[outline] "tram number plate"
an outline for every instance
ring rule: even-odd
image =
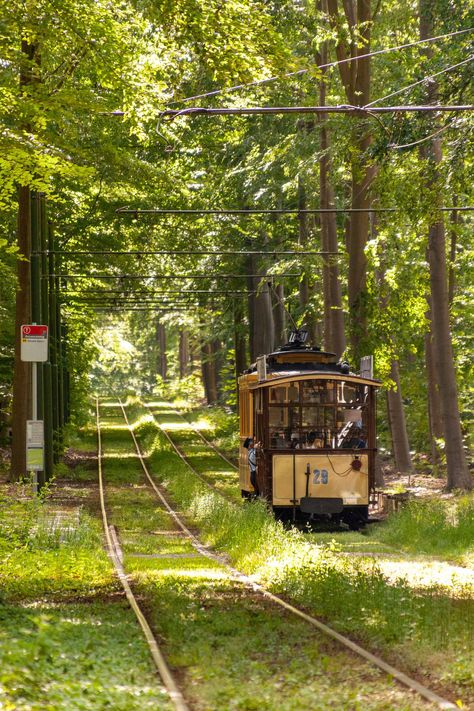
[[[324,485],[328,484],[328,472],[325,468],[321,470],[317,468],[313,470],[313,484],[324,484]]]

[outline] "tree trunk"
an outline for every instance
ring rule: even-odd
[[[433,341],[435,357],[434,364],[439,390],[447,466],[447,488],[472,489],[472,480],[468,470],[461,429],[450,324],[448,293],[448,280],[446,258],[446,246],[444,222],[439,217],[430,224],[428,235],[428,260],[430,271],[430,286]],[[442,158],[442,145],[440,136],[434,136],[426,146],[425,152],[429,174],[428,183],[436,205],[442,205],[442,190],[440,185],[439,168]],[[433,4],[428,0],[420,0],[420,39],[431,37],[434,30]],[[436,82],[431,82],[429,89],[428,104],[438,97]],[[423,50],[428,56],[431,50]]]
[[[451,308],[454,299],[456,283],[455,276],[455,268],[457,241],[457,230],[460,222],[458,210],[454,209],[451,213],[451,217],[450,222],[451,226],[450,233],[450,252],[448,290],[449,304]],[[452,204],[455,206],[458,204],[457,195],[454,195]]]
[[[26,474],[26,425],[31,405],[30,364],[21,360],[21,325],[30,323],[31,300],[30,287],[30,262],[20,258],[17,263],[17,270],[18,288],[16,296],[15,335],[15,355],[13,381],[12,430],[12,443],[11,480],[15,481]],[[18,197],[18,245],[20,254],[29,258],[31,250],[31,210],[30,189],[26,186],[19,188]]]
[[[215,399],[217,402],[222,394],[222,383],[221,372],[223,364],[223,354],[224,352],[222,344],[220,340],[215,337],[211,342],[211,347],[212,361],[211,361],[216,392],[216,397]]]
[[[17,261],[17,287],[15,317],[15,353],[13,383],[12,426],[12,457],[10,475],[11,480],[17,480],[26,474],[26,421],[31,410],[31,388],[29,363],[21,361],[21,345],[20,330],[22,324],[28,324],[31,319],[31,297],[30,262],[22,259]],[[20,254],[27,259],[31,260],[31,195],[29,186],[19,186],[18,197],[17,243]],[[21,61],[19,81],[20,93],[32,85],[39,82],[40,55],[38,46],[23,39],[21,43]],[[29,125],[24,125],[25,130],[30,131]]]
[[[189,341],[187,332],[185,330],[181,330],[179,336],[179,369],[180,379],[184,378],[188,375],[189,371]]]
[[[166,343],[166,331],[165,327],[162,323],[158,322],[156,327],[157,331],[158,355],[158,371],[163,380],[167,380],[167,366]]]
[[[354,153],[352,163],[351,207],[364,212],[353,212],[348,219],[346,236],[349,255],[349,267],[348,290],[351,344],[354,358],[358,358],[363,352],[367,335],[367,315],[366,264],[365,249],[369,232],[369,213],[364,211],[370,207],[370,186],[375,174],[375,166],[368,164],[367,151],[372,141],[371,133],[363,125],[361,129],[354,126],[353,134]],[[338,61],[370,52],[371,4],[370,0],[357,0],[357,3],[343,2],[343,9],[350,28],[352,40],[350,46],[340,39],[335,47]],[[340,74],[348,102],[352,105],[362,106],[370,101],[370,57],[339,65]],[[337,30],[339,25],[339,15],[338,0],[327,0],[329,18],[333,29]]]
[[[275,334],[272,304],[270,288],[266,280],[261,284],[261,277],[254,277],[252,280],[252,291],[256,293],[250,294],[249,304],[251,315],[249,319],[252,325],[252,330],[253,334],[251,344],[253,349],[252,360],[261,355],[272,352],[274,348]],[[263,277],[266,270],[257,268],[257,261],[255,255],[251,255],[250,262],[252,274],[261,273]]]
[[[313,309],[310,305],[310,299],[314,292],[314,288],[311,284],[308,275],[305,275],[299,283],[299,302],[301,310],[305,313],[305,321],[304,325],[308,328],[309,340],[315,346],[320,345],[321,341],[321,325],[318,321]],[[298,218],[298,244],[303,247],[307,247],[309,240],[308,216],[304,212],[300,212]],[[306,192],[302,176],[298,176],[298,209],[302,211],[307,209]]]
[[[234,301],[234,339],[235,361],[235,370],[236,388],[237,406],[239,403],[239,397],[238,378],[242,375],[244,370],[248,367],[246,341],[246,330],[244,322],[244,305],[242,299],[236,298]]]
[[[283,345],[287,343],[286,315],[284,303],[285,296],[284,295],[284,286],[280,284],[275,287],[274,321],[275,335],[275,347]]]
[[[387,395],[387,402],[395,463],[397,470],[402,473],[408,473],[412,471],[412,465],[403,404],[401,390],[399,372],[399,364],[397,360],[392,360],[390,376],[391,380],[395,383],[395,387],[388,390]]]
[[[326,351],[333,352],[340,358],[346,347],[341,290],[337,258],[325,255],[323,265],[324,321],[324,347]],[[322,116],[320,126],[321,155],[319,163],[320,173],[320,208],[327,209],[334,206],[334,195],[330,180],[331,161],[329,156],[330,144],[329,134],[327,129],[326,120]],[[338,249],[336,213],[321,213],[321,236],[322,250],[330,252]],[[322,70],[323,74],[320,84],[319,99],[319,105],[324,106],[326,102],[326,70]],[[328,60],[327,43],[323,42],[318,59],[318,64],[326,64]],[[327,13],[327,0],[321,0],[320,9]]]
[[[441,461],[441,454],[438,442],[443,438],[443,426],[441,412],[441,406],[438,387],[435,365],[435,356],[433,342],[431,310],[431,300],[428,296],[429,306],[427,314],[429,329],[425,336],[425,354],[426,370],[428,386],[428,410],[431,460],[433,465],[439,465]]]
[[[211,343],[202,341],[201,344],[201,363],[203,383],[207,402],[210,405],[216,403],[218,398],[216,377]]]

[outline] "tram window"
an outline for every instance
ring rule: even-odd
[[[270,403],[282,403],[286,402],[286,386],[281,386],[279,387],[272,387],[270,390]]]
[[[309,428],[320,427],[324,426],[324,414],[325,408],[320,406],[303,406],[302,411],[302,428]]]
[[[289,385],[288,390],[288,402],[295,402],[299,401],[299,389],[297,385]]]
[[[363,404],[353,407],[339,407],[337,410],[337,434],[334,445],[338,448],[352,448],[359,449],[367,447],[367,434],[368,430],[367,423],[367,406]]]
[[[287,408],[274,406],[272,404],[269,408],[269,424],[270,428],[273,427],[286,426],[287,422]]]
[[[299,439],[299,406],[278,406],[269,404],[269,424],[270,444],[271,448],[284,449],[293,448]]]
[[[338,386],[338,403],[345,403],[349,404],[362,403],[366,401],[366,390],[365,386],[342,382]]]
[[[334,403],[335,390],[334,383],[330,381],[329,382],[323,381],[308,380],[302,382],[302,399],[304,403]]]

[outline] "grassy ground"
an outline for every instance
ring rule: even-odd
[[[87,475],[96,478],[96,473],[77,466],[75,481],[67,480],[58,481],[46,501],[32,501],[29,487],[3,485],[0,490],[0,708],[6,711],[60,711],[108,709],[127,711],[151,708],[167,710],[171,707],[157,680],[146,645],[116,580],[102,545],[100,522],[95,516],[96,508],[95,483],[85,481]],[[94,447],[86,432],[82,444],[87,452]]]
[[[308,536],[296,531],[287,531],[267,513],[265,506],[257,502],[245,507],[236,507],[224,502],[203,489],[186,469],[185,465],[176,461],[163,437],[149,425],[137,432],[147,448],[153,469],[199,528],[208,542],[227,553],[236,566],[259,577],[275,590],[290,596],[329,621],[340,630],[355,636],[405,666],[414,673],[421,670],[432,683],[448,684],[466,703],[474,700],[474,598],[472,586],[462,584],[414,586],[402,577],[389,580],[374,557],[348,555],[347,551],[370,549],[382,554],[411,547],[413,554],[419,553],[415,543],[410,544],[410,531],[418,527],[420,540],[431,535],[431,544],[424,549],[431,553],[439,544],[448,525],[451,531],[450,544],[443,549],[450,554],[457,550],[466,550],[472,544],[467,536],[472,524],[472,500],[460,499],[445,511],[445,525],[438,528],[443,517],[437,514],[436,523],[431,520],[427,508],[418,516],[417,509],[403,513],[409,519],[402,526],[399,516],[380,529],[370,529],[369,537],[358,534],[315,534]],[[186,429],[179,433],[184,450]],[[154,408],[163,414],[164,404]]]
[[[107,507],[120,538],[126,569],[192,708],[203,710],[252,709],[361,709],[427,710],[430,706],[307,627],[249,592],[220,565],[198,556],[146,489],[130,436],[117,409],[103,410]],[[10,711],[45,710],[169,708],[152,669],[144,642],[112,574],[110,565],[102,549],[95,483],[94,431],[92,426],[76,437],[69,461],[74,469],[56,483],[46,503],[31,503],[17,489],[0,499],[0,707]],[[260,502],[238,507],[211,493],[179,460],[145,410],[135,403],[131,409],[135,431],[148,453],[154,476],[166,485],[175,501],[208,542],[226,553],[235,564],[326,619],[412,670],[421,668],[429,685],[449,685],[452,698],[469,702],[472,682],[472,600],[467,589],[455,599],[451,593],[436,588],[424,593],[402,584],[390,585],[375,565],[369,571],[363,561],[352,561],[331,538],[323,543],[298,531],[288,531],[275,521]],[[347,542],[359,546],[357,534],[348,534]],[[206,473],[212,476],[212,462],[206,461]],[[186,448],[186,432],[181,432],[181,445]],[[371,542],[381,548],[391,543]]]
[[[109,426],[104,430],[104,475],[107,485],[107,503],[111,519],[119,533],[126,569],[154,628],[163,643],[166,656],[180,678],[182,687],[193,708],[220,711],[224,709],[282,709],[286,711],[308,708],[324,711],[331,709],[420,709],[428,706],[361,660],[324,638],[303,622],[282,612],[235,580],[221,565],[199,555],[174,527],[169,515],[163,512],[142,482],[138,460],[129,456],[131,441],[122,430],[113,428],[114,417],[108,417]],[[170,479],[179,487],[181,462],[163,443],[154,462],[156,472],[167,466]],[[156,438],[157,428],[135,408],[135,433],[149,441]],[[203,494],[207,488],[195,478]]]

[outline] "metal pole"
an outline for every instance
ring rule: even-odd
[[[54,471],[53,446],[53,410],[52,387],[52,378],[51,363],[49,359],[43,365],[43,404],[44,426],[44,478],[46,482],[51,479]],[[48,271],[48,266],[46,253],[48,237],[47,207],[44,194],[41,194],[40,206],[41,224],[40,238],[41,252],[41,271],[44,276]],[[42,278],[41,293],[41,307],[43,323],[49,327],[50,323],[49,314],[49,299],[48,294],[49,280]]]
[[[40,195],[34,191],[31,196],[32,201],[31,208],[31,284],[31,312],[33,324],[42,324],[42,298],[41,259],[39,252],[41,248],[41,212]],[[43,369],[41,365],[38,370],[37,363],[32,363],[32,378],[33,382],[32,391],[33,405],[32,403],[33,420],[43,419]],[[41,489],[44,483],[45,477],[44,471],[40,471],[39,473],[34,475],[34,487]]]
[[[59,459],[59,430],[60,426],[59,415],[59,378],[58,357],[57,334],[57,305],[55,281],[54,277],[49,277],[48,291],[49,329],[50,357],[52,376],[52,405],[53,427],[53,459],[54,463],[58,463]],[[54,243],[54,238],[52,226],[48,223],[48,251],[49,249],[48,262],[49,272],[54,274],[55,264],[55,255],[53,251]]]
[[[32,420],[36,422],[38,414],[37,401],[37,363],[32,361]],[[31,472],[32,476],[32,484],[33,494],[36,494],[38,491],[38,476],[37,471],[34,470]]]

